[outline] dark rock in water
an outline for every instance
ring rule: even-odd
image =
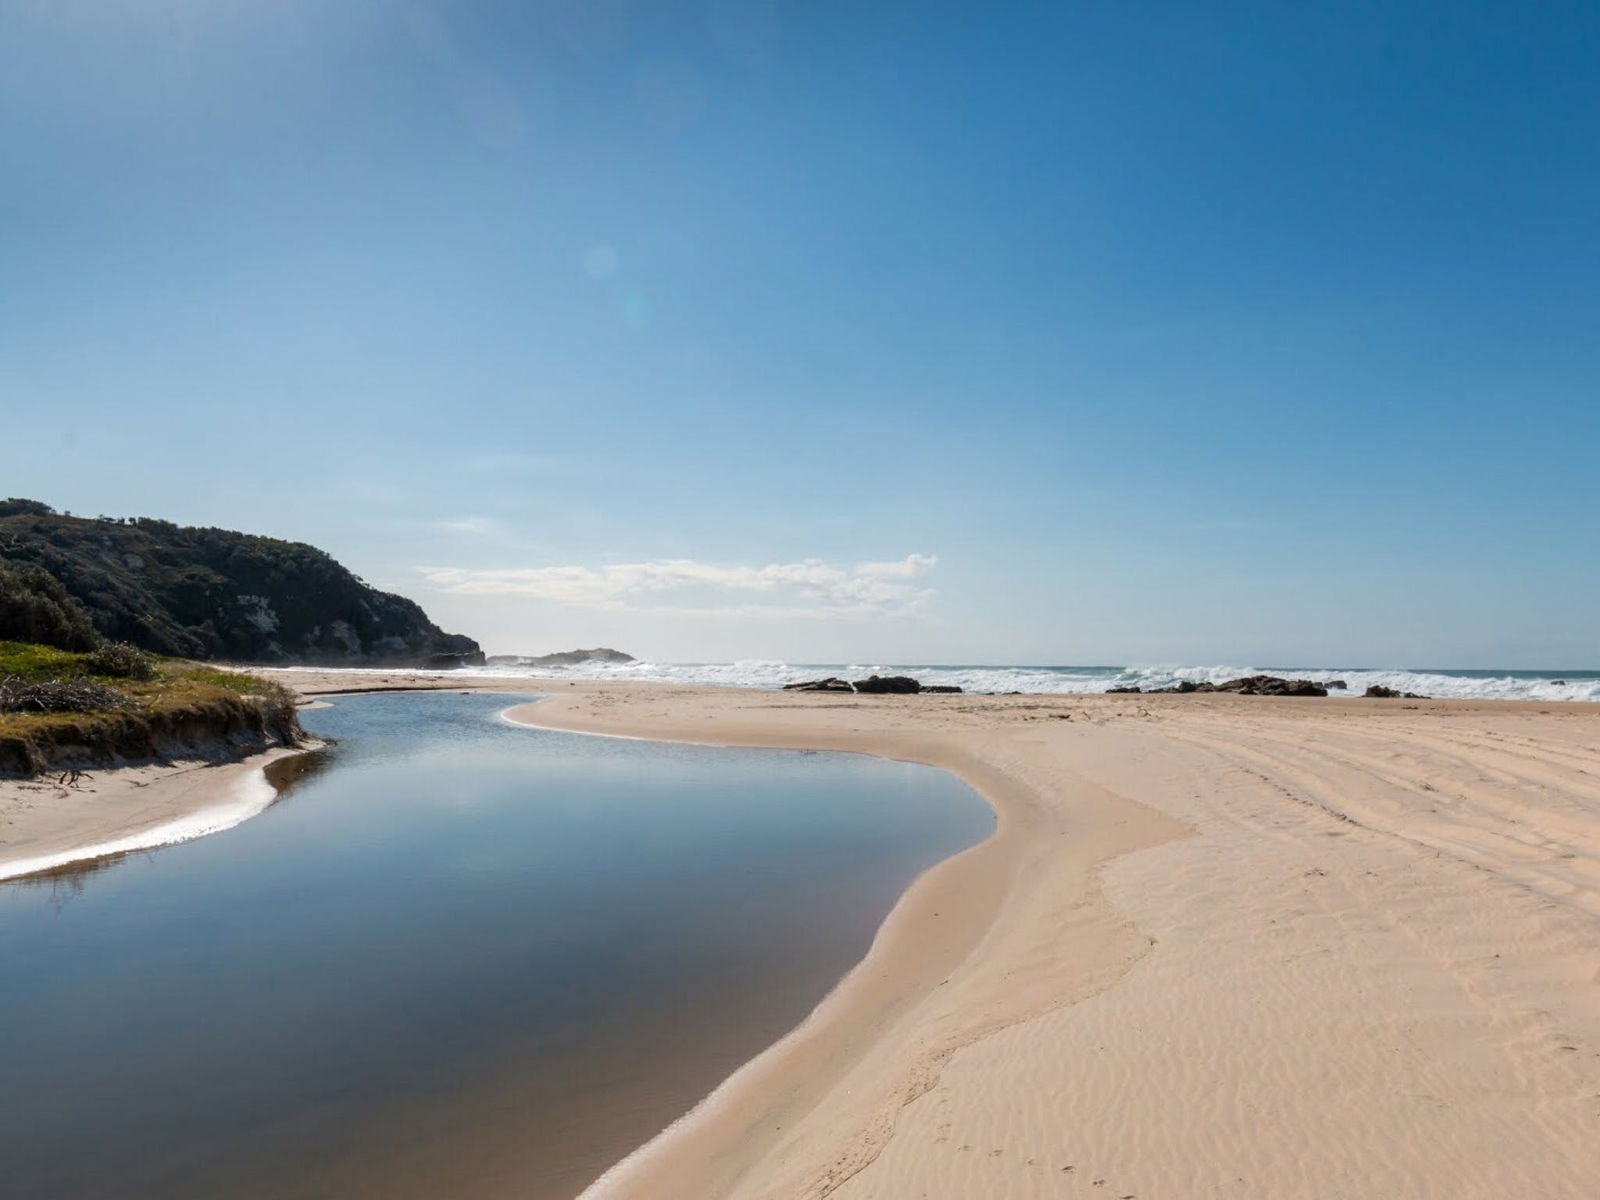
[[[1567,681],[1563,679],[1555,679],[1549,681],[1551,685],[1560,686],[1567,686]]]
[[[426,669],[443,670],[459,669],[466,666],[486,666],[485,656],[480,652],[451,654],[435,654],[428,657],[423,665]]]
[[[1259,694],[1319,697],[1325,697],[1329,694],[1327,687],[1311,680],[1290,680],[1279,689],[1264,690]]]
[[[1368,686],[1364,694],[1364,698],[1393,698],[1416,699],[1428,699],[1429,697],[1420,694],[1402,691],[1379,685]]]
[[[810,692],[852,693],[853,689],[850,683],[835,676],[822,679],[800,682],[784,685],[783,690]]]
[[[1303,679],[1293,680],[1262,674],[1227,681],[1217,685],[1215,690],[1246,695],[1323,697],[1327,695],[1327,688],[1313,681]]]
[[[902,676],[894,676],[882,677],[874,675],[864,680],[854,681],[854,690],[860,693],[877,694],[913,694],[922,691],[922,685],[914,678]]]
[[[1115,686],[1107,689],[1105,694],[1136,694],[1141,693],[1141,688],[1138,686]]]
[[[960,686],[946,685],[923,685],[920,690],[923,694],[962,694],[963,690]]]

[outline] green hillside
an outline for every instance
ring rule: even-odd
[[[441,655],[481,661],[476,641],[439,630],[414,601],[372,588],[325,553],[309,545],[208,527],[186,527],[150,518],[86,518],[59,514],[36,500],[0,500],[0,638],[87,651],[100,639],[125,642],[157,654],[248,663],[296,663],[326,665],[423,665]]]

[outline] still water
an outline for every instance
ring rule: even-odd
[[[989,834],[992,813],[966,785],[935,769],[853,756],[679,747],[532,730],[501,721],[506,695],[395,694],[348,697],[304,716],[307,727],[338,745],[264,814],[222,835],[0,887],[0,1194],[15,1200],[415,1197],[570,1197],[802,1018],[867,948],[877,924],[918,872]]]

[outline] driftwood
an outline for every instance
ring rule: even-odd
[[[84,713],[114,710],[126,707],[128,702],[124,696],[107,685],[85,680],[53,680],[26,682],[14,675],[0,680],[0,712]]]

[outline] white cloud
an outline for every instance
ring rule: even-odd
[[[486,535],[497,531],[498,527],[497,523],[489,518],[478,516],[467,516],[459,518],[438,520],[429,523],[432,528],[441,532],[463,536],[475,536]]]
[[[682,559],[608,565],[494,569],[420,567],[429,584],[452,594],[519,596],[608,611],[650,611],[681,615],[798,618],[898,616],[916,613],[935,593],[915,582],[936,566],[936,556],[912,554],[900,560],[843,565],[814,560],[756,566],[722,565]],[[716,598],[723,593],[757,594],[769,598],[758,602],[719,603]],[[679,603],[670,594],[690,594],[693,602]]]

